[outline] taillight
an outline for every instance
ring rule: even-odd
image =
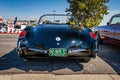
[[[22,31],[19,35],[19,37],[24,37],[26,35],[26,31]]]
[[[90,36],[94,39],[96,39],[97,36],[96,35],[94,32],[90,32]]]

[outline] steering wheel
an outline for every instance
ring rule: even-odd
[[[52,22],[48,20],[44,21],[43,20],[42,24],[52,24]]]

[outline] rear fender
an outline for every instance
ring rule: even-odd
[[[86,36],[90,39],[89,42],[90,40],[90,45],[91,49],[98,51],[99,47],[98,40],[98,34],[99,33],[95,32],[96,36],[96,39],[94,39],[90,36],[90,32],[94,32],[92,30],[88,28],[84,28],[84,30],[86,34]]]

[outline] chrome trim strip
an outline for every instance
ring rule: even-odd
[[[21,45],[21,41],[19,41],[18,43],[18,47],[19,49]]]
[[[30,50],[43,53],[48,53],[48,51],[47,50],[43,50],[31,48],[28,48],[28,50]]]
[[[48,53],[48,50],[43,50],[32,48],[28,48],[28,50],[30,50],[43,53]],[[77,52],[86,51],[86,49],[75,49],[77,50],[68,49],[68,53],[72,53]]]
[[[70,49],[69,48],[68,53],[72,53],[77,52],[86,51],[86,49],[78,49],[74,50]]]

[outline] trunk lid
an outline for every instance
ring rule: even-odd
[[[76,47],[80,47],[81,44],[83,44],[81,43],[85,41],[85,35],[79,30],[74,30],[68,25],[42,25],[44,26],[39,26],[34,28],[31,32],[29,37],[26,38],[28,42],[28,46],[39,48],[43,49],[56,48],[69,48]],[[88,44],[85,45],[88,46]]]

